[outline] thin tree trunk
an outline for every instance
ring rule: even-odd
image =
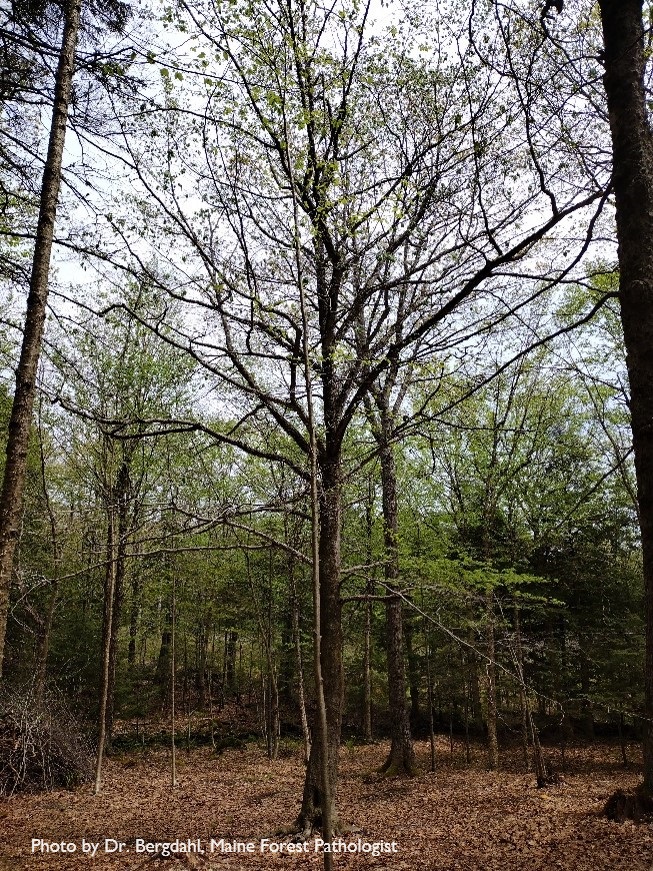
[[[519,691],[521,715],[521,728],[522,750],[525,770],[529,772],[530,766],[528,732],[528,710],[526,694],[526,687],[524,673],[523,651],[522,646],[520,612],[519,604],[515,601],[514,610],[514,621],[516,645],[515,653],[516,657],[519,681]]]
[[[38,705],[42,700],[45,688],[50,637],[57,600],[59,583],[59,574],[61,558],[56,520],[50,499],[47,485],[45,461],[41,428],[41,416],[39,412],[39,434],[41,474],[43,491],[50,524],[53,565],[53,575],[51,581],[51,590],[45,617],[40,629],[35,669],[34,688],[35,699]]]
[[[294,580],[291,576],[292,584],[293,603],[292,624],[293,634],[295,649],[297,673],[297,686],[298,700],[304,748],[304,759],[307,764],[310,757],[311,743],[311,739],[306,709],[304,671],[301,644],[299,617],[299,603]]]
[[[479,672],[479,658],[477,654],[475,645],[476,641],[473,631],[470,628],[467,641],[469,653],[468,654],[469,695],[474,732],[478,736],[483,735],[483,721],[481,695]]]
[[[486,675],[487,701],[487,726],[488,766],[490,770],[496,770],[499,764],[498,753],[497,722],[497,700],[496,677],[494,599],[493,593],[490,591],[486,596],[486,615],[487,619],[486,634],[486,648],[487,652]]]
[[[226,689],[234,698],[237,694],[236,667],[238,632],[232,629],[225,633],[225,677]]]
[[[366,584],[366,593],[368,597],[365,602],[364,648],[363,665],[363,718],[362,725],[363,737],[366,742],[372,742],[372,697],[371,674],[371,639],[372,617],[372,602],[370,597],[374,594],[374,579],[369,577]],[[371,571],[372,555],[372,503],[371,482],[370,480],[368,498],[366,505],[366,532],[367,552],[366,557],[369,571]]]
[[[0,677],[2,670],[14,554],[19,534],[27,460],[27,454],[36,387],[36,380],[46,316],[50,263],[62,171],[62,160],[74,70],[74,62],[80,22],[81,0],[70,0],[64,4],[64,27],[55,81],[54,97],[48,149],[42,180],[40,204],[21,352],[16,374],[16,385],[9,425],[6,459],[0,505]]]
[[[590,697],[591,685],[590,662],[586,650],[587,639],[582,634],[579,638],[579,663],[581,694],[581,719],[584,736],[588,741],[594,740],[594,717]]]
[[[110,659],[110,647],[112,623],[112,616],[115,588],[116,565],[115,556],[115,521],[112,511],[109,516],[107,551],[108,556],[107,575],[107,582],[105,590],[105,631],[103,635],[102,666],[102,676],[100,696],[99,726],[94,793],[98,795],[101,787],[102,767],[106,737],[106,719],[109,683]]]
[[[405,612],[403,627],[408,668],[408,676],[410,703],[410,723],[415,730],[419,727],[420,719],[419,694],[419,674],[418,661],[413,647],[414,621],[412,614]]]
[[[204,710],[206,704],[207,686],[207,668],[209,641],[209,636],[208,632],[209,620],[207,613],[200,621],[196,638],[196,687],[198,698],[197,704],[200,710]]]
[[[128,664],[130,668],[134,668],[136,661],[136,648],[139,619],[141,607],[141,599],[142,585],[140,577],[137,570],[132,570],[131,575],[131,599],[129,617]]]
[[[431,652],[430,643],[427,636],[426,665],[427,673],[427,684],[429,715],[429,729],[430,755],[431,771],[435,773],[436,767],[436,750],[434,728],[434,719],[433,710],[434,706],[433,689],[431,670]]]
[[[381,426],[376,430],[380,448],[385,557],[385,578],[388,597],[386,606],[388,689],[391,729],[391,747],[388,757],[380,770],[389,775],[401,774],[412,776],[416,771],[415,753],[412,742],[409,718],[406,703],[406,686],[403,637],[403,600],[398,594],[399,576],[397,480],[395,461],[391,441],[391,424],[386,397],[380,395],[377,399]]]
[[[275,760],[278,756],[279,716],[279,693],[273,645],[274,641],[272,634],[273,629],[272,620],[272,553],[270,549],[270,564],[267,619],[264,619],[263,609],[258,597],[252,576],[249,555],[245,551],[245,559],[248,579],[257,619],[259,631],[265,654],[267,670],[267,683],[263,678],[264,698],[263,713],[268,757]]]
[[[113,572],[113,600],[110,620],[107,624],[107,610],[105,606],[105,625],[103,625],[103,638],[109,632],[109,666],[106,707],[106,722],[105,741],[110,750],[113,731],[118,639],[124,596],[124,585],[126,566],[126,552],[128,532],[128,505],[130,484],[129,479],[129,467],[127,461],[123,460],[117,475],[115,487],[111,489],[112,513],[117,505],[118,514],[117,540],[111,543],[111,547],[115,564]],[[105,596],[109,594],[106,589]]]
[[[176,714],[176,654],[175,650],[176,640],[176,585],[175,574],[173,570],[172,577],[172,595],[171,618],[170,657],[170,688],[171,710],[171,788],[177,787],[176,764],[175,718]]]

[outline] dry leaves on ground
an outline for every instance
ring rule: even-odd
[[[342,750],[338,807],[348,843],[396,842],[398,852],[375,856],[357,851],[336,855],[335,868],[399,871],[416,868],[431,871],[499,871],[529,869],[580,871],[651,871],[653,867],[653,832],[649,825],[617,824],[600,815],[607,798],[617,787],[630,788],[638,782],[636,769],[623,770],[617,747],[578,748],[567,753],[569,771],[562,785],[538,791],[532,774],[519,773],[516,759],[506,754],[507,771],[485,772],[480,749],[471,768],[463,764],[459,747],[453,755],[443,741],[439,749],[439,768],[435,774],[426,771],[414,779],[385,779],[374,773],[388,748],[381,744]],[[282,847],[282,854],[260,853],[260,838],[287,843],[287,837],[276,833],[291,824],[299,809],[304,769],[298,752],[270,762],[261,749],[251,744],[244,750],[230,750],[219,756],[207,749],[179,753],[179,786],[172,791],[166,753],[159,751],[114,758],[107,763],[102,795],[93,796],[88,785],[75,790],[16,796],[0,804],[0,871],[75,871],[83,869],[123,871],[196,868],[202,871],[235,871],[242,868],[297,871],[320,868],[322,858],[311,840],[305,847]],[[136,851],[138,837],[146,842],[199,841],[205,853],[181,852],[169,857]],[[32,838],[75,844],[75,853],[31,852]],[[252,853],[209,852],[211,839],[254,844]],[[104,851],[105,838],[126,843],[122,853]],[[82,841],[101,844],[94,859],[81,852]],[[427,744],[416,745],[425,770],[429,756]]]

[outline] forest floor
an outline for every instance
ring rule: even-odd
[[[438,771],[429,772],[429,743],[416,744],[423,773],[413,779],[383,778],[374,772],[387,751],[387,744],[342,747],[338,807],[347,834],[343,835],[358,851],[335,856],[335,869],[372,869],[376,871],[495,871],[561,869],[568,871],[651,871],[653,867],[653,828],[650,824],[614,823],[601,815],[606,799],[617,788],[631,789],[639,781],[638,764],[623,768],[619,746],[602,744],[567,749],[565,782],[547,789],[537,789],[533,774],[522,773],[518,751],[504,753],[502,771],[486,772],[481,747],[475,747],[471,766],[465,764],[463,747],[457,743],[452,754],[448,739],[438,738]],[[163,750],[133,752],[107,760],[102,794],[93,796],[89,784],[70,791],[18,795],[0,802],[0,871],[102,869],[125,871],[196,868],[205,871],[236,871],[243,868],[271,871],[319,869],[323,858],[312,840],[298,847],[299,853],[261,851],[261,838],[288,844],[278,832],[293,821],[299,809],[304,769],[299,748],[285,746],[278,761],[268,761],[262,748],[250,742],[244,750],[230,749],[219,755],[209,748],[178,752],[178,788],[171,790],[168,754]],[[185,852],[163,859],[160,853],[137,852],[138,838],[152,845],[176,839],[198,841],[205,853]],[[75,845],[75,853],[32,852],[32,838]],[[373,855],[358,850],[376,842],[395,843],[396,852]],[[251,845],[251,854],[222,852],[234,840]],[[100,845],[94,858],[82,852],[82,840]],[[545,751],[554,767],[560,770],[560,753],[556,749]],[[123,841],[123,852],[105,852],[105,838],[109,848]],[[637,760],[636,746],[628,748]]]

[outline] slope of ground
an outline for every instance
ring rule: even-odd
[[[649,825],[617,824],[600,815],[607,798],[617,788],[631,788],[639,779],[634,766],[626,770],[621,766],[619,748],[605,745],[568,751],[565,782],[545,790],[536,789],[533,775],[519,772],[517,757],[505,756],[506,767],[498,773],[484,771],[480,749],[472,766],[464,766],[460,747],[452,754],[447,741],[438,745],[438,772],[426,772],[411,780],[382,778],[373,772],[388,750],[383,744],[343,748],[338,803],[347,841],[356,845],[356,851],[336,855],[336,869],[459,871],[507,871],[524,869],[564,869],[568,871],[650,871],[653,867],[653,832]],[[219,756],[207,748],[179,753],[179,787],[171,790],[167,756],[164,751],[132,753],[107,762],[103,794],[94,797],[88,785],[74,791],[15,796],[0,803],[0,871],[27,869],[48,871],[166,869],[198,868],[207,871],[235,871],[242,868],[301,871],[321,866],[322,857],[312,841],[298,847],[281,846],[282,854],[260,853],[260,838],[284,843],[280,829],[291,824],[298,811],[304,769],[298,752],[288,752],[276,762],[268,761],[261,749],[251,744],[244,750],[229,750]],[[162,858],[160,853],[137,852],[138,839],[151,844],[198,838],[205,853],[190,851]],[[75,853],[32,851],[32,839],[75,845]],[[395,843],[396,851],[375,856],[360,851],[373,842]],[[233,840],[252,845],[250,854],[223,851]],[[94,858],[82,852],[82,840],[100,845]],[[416,745],[424,770],[428,767],[428,744]],[[122,852],[105,852],[105,838],[122,843]],[[551,751],[553,765],[559,762],[557,751]],[[210,853],[211,838],[218,846]]]

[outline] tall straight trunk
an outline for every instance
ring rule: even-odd
[[[486,649],[487,653],[486,674],[487,706],[487,733],[488,766],[490,770],[496,770],[499,764],[498,751],[497,722],[497,695],[496,680],[494,594],[490,591],[486,596],[486,616],[487,620],[486,633]]]
[[[196,679],[195,681],[198,699],[198,706],[200,710],[204,710],[206,704],[207,688],[207,669],[209,646],[209,631],[210,615],[207,613],[200,622],[196,638]]]
[[[225,658],[224,662],[225,682],[226,689],[234,698],[237,694],[238,690],[236,678],[236,669],[238,634],[239,633],[232,629],[225,632]]]
[[[126,552],[128,533],[129,468],[127,462],[123,461],[116,477],[116,483],[111,489],[109,512],[110,516],[107,545],[107,559],[112,561],[111,580],[108,571],[105,584],[105,603],[103,625],[103,650],[106,643],[107,632],[109,636],[109,663],[105,720],[106,724],[106,745],[110,748],[113,732],[118,639],[118,634],[122,612],[126,566]],[[110,610],[106,607],[109,595],[113,596]],[[117,531],[114,527],[116,508],[118,516]]]
[[[588,643],[588,639],[581,635],[579,638],[579,663],[581,694],[581,716],[582,728],[585,738],[591,742],[594,738],[594,718],[590,696],[591,688],[591,678],[590,661],[586,649]]]
[[[50,525],[53,565],[53,573],[49,600],[45,616],[40,627],[35,667],[34,688],[35,699],[37,703],[42,700],[45,688],[50,638],[58,594],[59,582],[59,573],[61,562],[61,555],[56,520],[50,499],[47,484],[45,457],[41,427],[41,415],[39,409],[39,433],[41,478],[44,497]]]
[[[530,771],[528,728],[528,708],[524,667],[523,648],[522,644],[520,610],[519,603],[515,601],[514,610],[515,650],[516,661],[519,680],[519,689],[521,716],[521,728],[522,750],[524,764],[526,771]]]
[[[408,667],[408,674],[410,705],[410,722],[414,728],[418,728],[420,723],[419,691],[420,675],[418,658],[415,652],[413,644],[414,626],[414,618],[412,614],[406,613],[404,616],[404,622],[403,627]]]
[[[363,705],[362,726],[363,740],[369,744],[372,740],[372,690],[371,667],[371,637],[372,615],[372,603],[370,597],[372,593],[372,582],[368,581],[366,588],[368,597],[365,602],[364,644],[363,659]]]
[[[391,747],[388,757],[380,770],[389,775],[399,774],[412,775],[416,772],[415,754],[412,742],[409,718],[406,702],[406,685],[404,656],[402,598],[398,593],[399,575],[397,483],[395,460],[390,439],[391,427],[387,406],[379,402],[380,420],[380,450],[384,531],[386,592],[389,597],[386,606],[388,689],[391,729]]]
[[[434,728],[434,705],[433,684],[431,670],[431,650],[430,639],[427,632],[425,634],[427,638],[426,655],[427,685],[427,695],[429,714],[428,713],[429,727],[430,757],[430,768],[431,772],[435,772],[436,768],[436,746]]]
[[[643,21],[643,0],[599,0],[604,40],[605,85],[613,150],[613,187],[615,196],[620,278],[619,294],[630,385],[630,406],[642,543],[646,618],[644,730],[644,786],[650,794],[653,789],[653,424],[653,246],[653,139],[648,119],[647,94],[644,83],[646,60]]]
[[[470,629],[467,636],[468,652],[468,665],[469,699],[474,732],[477,736],[483,734],[483,722],[481,696],[479,672],[479,658],[476,652],[476,639],[473,630]]]
[[[344,675],[343,670],[340,580],[341,492],[342,488],[340,458],[338,454],[321,458],[320,466],[322,486],[319,503],[319,556],[320,590],[319,600],[321,664],[326,712],[328,790],[333,797],[337,781],[344,690]],[[304,831],[321,822],[324,804],[322,783],[323,755],[322,743],[317,740],[312,743],[305,779],[301,810],[297,823]],[[337,826],[335,808],[331,824]]]
[[[372,597],[374,593],[374,580],[371,576],[367,581],[366,586],[364,637],[363,676],[363,712],[362,725],[363,737],[366,742],[372,742],[372,696],[371,663]],[[366,537],[367,547],[366,560],[369,567],[368,571],[371,571],[372,555],[372,502],[371,483],[366,508]]]
[[[289,559],[289,565],[288,570],[292,602],[292,633],[295,655],[295,664],[297,676],[297,699],[301,723],[304,748],[304,762],[308,764],[311,747],[311,738],[306,707],[305,679],[300,626],[300,603],[295,576],[295,558],[291,555]]]
[[[342,624],[340,586],[340,548],[342,497],[341,440],[334,438],[335,416],[333,365],[334,325],[332,318],[323,318],[321,374],[325,425],[325,447],[319,452],[314,413],[311,363],[308,336],[308,315],[302,273],[297,196],[293,188],[294,239],[302,324],[302,348],[307,410],[307,426],[309,441],[312,580],[313,608],[313,656],[316,702],[317,739],[312,745],[307,767],[301,808],[298,821],[304,831],[313,827],[320,819],[323,840],[328,844],[338,823],[335,802],[344,691],[344,677],[342,655]],[[318,267],[318,283],[322,314],[326,314],[323,304],[326,298],[323,268]],[[333,857],[329,850],[323,853],[323,871],[333,871]]]
[[[131,669],[136,665],[136,648],[141,605],[142,583],[138,570],[132,570],[131,575],[131,598],[129,614],[128,664]]]
[[[100,694],[98,738],[94,792],[99,795],[101,787],[102,770],[106,736],[106,719],[109,683],[110,657],[110,645],[112,621],[112,612],[114,599],[116,566],[115,557],[115,525],[114,516],[110,512],[107,539],[107,577],[105,595],[105,614],[102,653],[102,672]]]
[[[45,616],[39,630],[39,635],[35,667],[34,688],[34,693],[36,701],[41,701],[43,697],[45,690],[47,670],[47,664],[51,632],[58,595],[58,580],[55,578],[52,583],[50,592],[50,596]]]
[[[70,0],[63,4],[64,26],[55,81],[54,98],[47,155],[42,180],[40,204],[21,352],[16,375],[16,385],[9,426],[5,468],[0,503],[0,677],[2,669],[14,554],[19,533],[26,473],[28,447],[36,387],[36,379],[45,323],[51,255],[62,171],[62,161],[74,70],[74,62],[80,22],[81,0]]]
[[[299,621],[299,602],[295,592],[293,589],[293,633],[295,648],[297,675],[297,692],[304,747],[304,759],[307,765],[310,757],[311,743],[311,739],[306,708],[304,671]]]
[[[125,546],[119,535],[116,547],[115,570],[115,577],[111,626],[110,631],[109,658],[109,675],[106,717],[106,736],[107,744],[110,748],[113,735],[115,708],[115,694],[118,651],[118,635],[124,598],[125,558]]]
[[[261,640],[265,654],[267,669],[266,677],[262,676],[263,690],[263,710],[268,758],[274,759],[278,757],[280,724],[279,717],[279,693],[274,646],[272,602],[273,598],[272,553],[270,549],[270,565],[267,610],[267,614],[263,614],[263,607],[259,600],[252,576],[249,555],[245,553],[247,575]]]
[[[176,653],[175,649],[176,641],[176,577],[173,571],[172,576],[171,630],[170,653],[170,691],[171,709],[170,713],[171,721],[171,787],[174,788],[178,785],[176,773],[176,725],[175,721],[176,715]]]

